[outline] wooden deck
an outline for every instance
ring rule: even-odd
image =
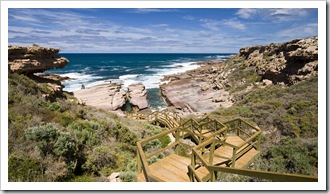
[[[191,159],[176,154],[172,154],[150,165],[149,167],[151,175],[164,182],[189,182],[188,167],[191,163]],[[213,165],[218,166],[230,166],[231,162],[230,158],[232,157],[233,152],[233,148],[229,146],[222,146],[215,150],[214,154]],[[252,148],[236,160],[236,168],[242,168],[246,167],[259,152]],[[237,146],[243,142],[245,142],[240,137],[236,136],[229,136],[226,140],[226,142]],[[197,176],[203,179],[210,175],[209,171],[205,167],[201,167],[196,170]],[[139,173],[137,176],[139,182],[144,182],[146,181],[143,173]]]
[[[137,180],[140,182],[150,181],[167,182],[188,182],[190,181],[213,182],[217,181],[219,172],[237,174],[276,181],[295,182],[318,182],[317,176],[296,175],[246,169],[253,160],[260,152],[261,129],[239,118],[222,123],[217,120],[206,117],[198,122],[192,118],[182,123],[180,118],[177,114],[164,110],[159,112],[154,112],[147,117],[149,122],[155,123],[160,122],[169,129],[160,133],[137,142],[137,165],[138,169]],[[172,143],[163,148],[147,153],[144,151],[142,145],[165,136],[171,134],[176,138],[172,138]],[[147,160],[152,157],[167,150],[173,150],[174,147],[174,153],[167,156],[150,165],[148,164]],[[189,158],[178,155],[179,151],[178,146],[182,146],[191,151],[191,156]],[[192,137],[197,142],[196,146],[192,146],[180,141]]]
[[[233,154],[233,148],[229,146],[222,146],[220,147],[214,151],[213,158],[213,165],[218,166],[230,166],[231,162],[229,158],[232,158]],[[238,168],[243,168],[248,166],[251,162],[260,152],[253,148],[247,150],[242,156],[236,159],[236,162],[235,167]],[[238,136],[228,136],[226,140],[226,142],[231,144],[237,146],[244,142],[245,141]],[[249,145],[244,145],[242,148],[237,151],[238,152],[239,152]]]
[[[189,182],[188,169],[188,165],[190,165],[191,161],[191,159],[176,154],[172,154],[154,163],[149,166],[151,173],[152,176],[156,177],[164,182]],[[209,175],[209,174],[208,170],[204,167],[200,167],[196,172],[199,176],[204,178],[205,177]],[[144,182],[146,181],[144,176],[142,172],[137,175],[138,181],[139,182]]]

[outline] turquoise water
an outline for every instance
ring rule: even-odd
[[[159,93],[159,89],[160,81],[164,75],[174,74],[197,68],[199,66],[192,64],[196,62],[218,59],[219,60],[227,60],[232,54],[225,53],[219,54],[122,54],[104,54],[106,53],[92,54],[75,54],[61,53],[60,56],[66,57],[70,61],[68,65],[61,69],[48,70],[46,73],[53,73],[74,78],[74,80],[63,82],[64,90],[70,92],[79,90],[83,84],[87,87],[93,86],[99,84],[113,82],[122,82],[124,90],[129,85],[133,83],[141,82],[147,87],[148,98],[150,107],[156,108],[165,105]]]

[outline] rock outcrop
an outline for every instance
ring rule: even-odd
[[[73,92],[75,97],[77,97],[80,103],[109,111],[113,111],[122,116],[124,116],[124,112],[128,103],[133,107],[134,111],[139,111],[148,109],[148,104],[146,90],[144,85],[140,83],[141,84],[133,84],[128,87],[128,91],[122,90],[122,83],[111,83],[109,84],[102,84],[90,87]]]
[[[214,60],[198,63],[202,65],[200,68],[180,74],[166,76],[163,81],[167,83],[160,86],[161,92],[167,103],[175,108],[180,112],[189,113],[205,113],[210,112],[219,107],[228,107],[235,103],[234,95],[247,93],[255,87],[262,88],[269,87],[275,84],[282,85],[283,87],[300,82],[317,75],[318,65],[318,37],[311,37],[313,38],[299,39],[284,43],[242,48],[239,53],[228,60],[224,62]]]
[[[69,62],[67,58],[56,56],[61,49],[41,47],[36,45],[31,46],[8,46],[8,67],[10,72],[16,73],[27,74],[31,74],[39,72],[43,72],[50,69],[57,68],[62,68],[66,66]]]
[[[209,61],[197,63],[202,66],[198,69],[193,70],[177,75],[170,75],[165,77],[163,81],[170,81],[166,84],[163,84],[160,86],[161,92],[166,101],[169,106],[173,106],[177,111],[183,114],[195,114],[195,115],[208,113],[213,110],[217,107],[228,107],[232,105],[231,97],[228,92],[222,89],[218,89],[212,81],[215,75],[215,73],[223,69],[223,62],[214,60],[215,61]]]
[[[311,37],[313,38],[299,39],[293,40],[289,42],[278,44],[271,44],[262,46],[258,46],[248,47],[240,49],[239,56],[244,57],[243,65],[247,67],[251,66],[255,66],[257,73],[262,76],[262,79],[266,79],[272,81],[275,85],[276,83],[293,84],[307,79],[313,75],[317,75],[318,59],[318,37]]]
[[[87,105],[93,106],[99,108],[110,111],[121,111],[122,107],[125,105],[126,101],[126,93],[125,91],[121,89],[121,84],[117,83],[112,83],[110,84],[103,84],[91,87],[89,87],[73,92],[75,97],[79,99],[80,103]]]
[[[136,83],[138,84],[132,84],[128,86],[128,100],[133,107],[137,107],[138,111],[148,108],[148,106],[147,95],[145,86],[141,83]]]
[[[10,73],[17,73],[26,75],[37,83],[46,83],[49,90],[53,92],[56,95],[62,95],[62,90],[64,87],[61,83],[61,81],[71,79],[67,77],[62,77],[57,75],[45,74],[33,74],[43,72],[50,69],[57,68],[63,68],[68,64],[69,60],[63,57],[56,56],[60,50],[60,49],[42,47],[35,45],[32,46],[8,46],[8,69]]]

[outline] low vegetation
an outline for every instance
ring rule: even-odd
[[[78,105],[76,101],[71,95],[67,94],[58,95],[49,91],[46,85],[39,85],[24,75],[13,74],[9,74],[8,115],[9,126],[8,131],[9,154],[8,158],[9,181],[78,181],[82,182],[103,181],[108,181],[107,178],[112,172],[121,172],[120,178],[124,181],[136,181],[136,142],[140,139],[161,132],[161,128],[141,122],[120,118],[117,115],[90,107]],[[166,146],[170,141],[165,138],[158,143],[161,147]]]

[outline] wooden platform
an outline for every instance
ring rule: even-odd
[[[188,169],[188,165],[190,165],[191,161],[191,159],[176,154],[172,154],[150,165],[149,168],[151,172],[151,175],[156,177],[164,182],[189,182]],[[197,174],[201,177],[205,177],[209,174],[208,170],[204,167],[197,169]],[[145,178],[142,172],[137,175],[138,181],[139,182],[145,182]]]
[[[156,177],[164,182],[189,182],[188,167],[191,163],[191,159],[176,154],[172,154],[150,165],[149,168],[152,176]],[[231,161],[229,158],[231,158],[233,153],[233,148],[229,146],[222,146],[215,150],[214,154],[213,165],[225,166],[229,166]],[[235,168],[243,168],[249,164],[255,156],[259,154],[259,152],[252,148],[236,160]],[[230,136],[226,138],[226,142],[237,146],[243,142],[245,142],[240,137],[236,136]],[[197,177],[204,178],[209,175],[209,171],[205,167],[201,167],[196,170]],[[143,173],[139,173],[137,176],[139,182],[144,182],[146,181]],[[245,147],[244,145],[242,149]]]
[[[213,160],[213,165],[217,166],[230,166],[231,162],[229,158],[231,158],[233,154],[233,148],[229,146],[222,146],[220,147],[214,151]],[[235,168],[243,168],[248,166],[251,162],[260,152],[253,148],[251,149],[250,149],[246,152],[240,157],[236,160]],[[228,136],[226,140],[226,142],[231,144],[237,146],[244,142],[245,141],[238,136]],[[244,145],[242,148],[237,151],[238,153],[248,145]]]

